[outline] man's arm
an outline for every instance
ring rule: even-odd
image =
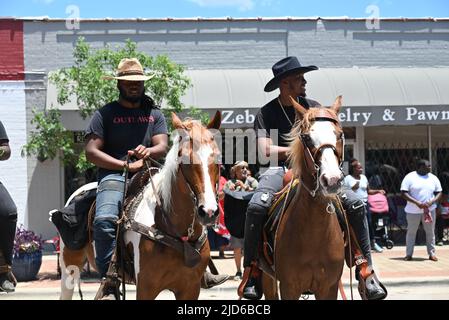
[[[265,156],[269,157],[274,154],[277,154],[278,159],[281,160],[286,160],[287,158],[287,154],[290,149],[289,147],[283,147],[274,145],[271,138],[265,137],[258,137],[258,143],[259,149],[263,151]]]
[[[403,190],[401,190],[401,194],[402,196],[405,200],[415,204],[416,205],[420,208],[422,209],[427,206],[426,205],[426,204],[421,202],[410,196],[410,195],[407,191]]]
[[[104,140],[97,136],[98,135],[91,134],[88,138],[85,149],[86,155],[87,160],[94,164],[98,167],[110,170],[116,170],[118,171],[124,169],[125,162],[121,160],[115,158],[109,155],[102,151],[104,144]]]
[[[151,140],[152,147],[147,147],[140,145],[135,148],[128,153],[132,156],[134,156],[138,159],[146,159],[151,155],[152,158],[157,160],[162,157],[167,153],[168,141],[168,136],[165,134],[159,134],[154,136]]]
[[[438,203],[440,200],[442,196],[442,192],[435,192],[435,197],[427,202],[425,204],[429,207],[433,205],[434,203]]]
[[[1,161],[6,160],[10,158],[11,152],[9,145],[9,142],[6,140],[0,140],[0,159]]]

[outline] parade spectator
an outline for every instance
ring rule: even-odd
[[[229,180],[225,185],[225,189],[233,191],[253,191],[257,188],[258,184],[256,179],[248,175],[249,172],[248,167],[248,163],[244,161],[237,161],[231,169],[232,174],[234,178]],[[234,257],[237,273],[236,271],[235,279],[242,279],[242,272],[241,267],[242,263],[242,251],[244,243],[244,239],[235,237],[231,235],[230,242],[232,247],[234,251]],[[240,214],[244,214],[247,212],[243,212]]]
[[[438,261],[435,251],[435,233],[434,233],[436,213],[436,205],[441,198],[442,190],[440,181],[436,176],[431,173],[431,166],[429,161],[422,159],[417,162],[417,170],[407,174],[401,184],[401,190],[402,196],[407,202],[405,209],[407,221],[406,250],[406,255],[404,259],[406,261],[412,260],[417,230],[421,221],[426,235],[426,241],[428,256],[431,261]]]
[[[368,195],[371,195],[379,193],[385,195],[385,191],[382,189],[371,189],[367,177],[363,173],[363,168],[361,164],[357,159],[354,158],[350,160],[349,173],[344,180],[344,184],[355,192],[365,204],[367,217],[369,234],[371,245],[372,250],[379,253],[383,252],[382,247],[376,243],[375,238],[375,230],[371,213],[368,203]]]
[[[224,194],[223,189],[228,180],[221,174],[219,182],[219,193],[218,191],[219,199],[219,217],[217,223],[212,227],[208,227],[208,239],[210,243],[211,248],[216,248],[219,252],[219,258],[224,260],[225,256],[224,250],[228,247],[229,243],[230,234],[225,225],[224,218]]]

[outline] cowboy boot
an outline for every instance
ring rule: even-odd
[[[239,287],[240,295],[247,299],[256,300],[260,299],[262,296],[262,285],[261,276],[262,274],[260,270],[257,266],[257,253],[262,233],[263,225],[265,221],[265,215],[259,214],[255,214],[248,212],[247,215],[245,227],[244,246],[244,267],[245,265],[244,273],[241,285]]]
[[[241,284],[239,285],[238,292],[239,297],[242,297],[249,300],[260,300],[263,294],[262,279],[262,271],[257,267],[257,263],[254,261],[250,267],[245,267],[243,275]]]
[[[201,280],[201,288],[205,289],[209,289],[213,287],[221,284],[228,280],[231,277],[228,275],[222,275],[218,274],[216,275],[211,273],[207,271],[205,271]]]

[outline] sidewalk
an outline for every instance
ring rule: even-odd
[[[405,246],[395,246],[390,250],[386,249],[381,253],[372,253],[374,267],[378,275],[382,282],[389,285],[416,284],[426,282],[436,282],[447,281],[449,284],[449,245],[436,246],[436,254],[439,260],[435,262],[429,260],[425,246],[415,246],[413,261],[404,261],[405,253]],[[232,251],[226,251],[225,254],[226,259],[218,259],[218,252],[214,251],[211,254],[220,273],[224,273],[234,275],[236,271]],[[345,266],[342,278],[343,284],[349,284],[350,280],[349,273],[349,268]],[[357,283],[354,276],[354,267],[353,270],[353,283]]]
[[[409,285],[438,282],[439,283],[444,282],[449,283],[449,245],[436,247],[436,252],[439,262],[429,261],[425,246],[415,246],[414,259],[411,261],[403,261],[405,254],[405,246],[396,246],[390,250],[384,249],[383,253],[372,253],[375,269],[382,282],[386,285]],[[57,264],[56,255],[44,255],[42,265],[37,280],[33,281],[20,283],[21,287],[26,288],[42,288],[59,287],[60,283],[57,273]],[[225,259],[218,259],[218,251],[212,251],[211,255],[219,272],[223,274],[235,275],[236,269],[232,251],[225,251]],[[342,280],[345,285],[350,284],[349,269],[345,266]],[[98,279],[89,279],[83,281],[85,285],[98,285]],[[353,276],[353,284],[357,284]]]

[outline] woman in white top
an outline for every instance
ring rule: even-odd
[[[375,251],[381,253],[383,250],[381,246],[375,242],[375,236],[371,214],[369,207],[367,204],[368,198],[368,194],[372,195],[378,193],[385,194],[385,191],[381,189],[370,189],[367,177],[363,173],[363,168],[361,164],[357,159],[354,158],[350,160],[349,173],[344,179],[344,185],[348,188],[353,190],[360,198],[364,202],[366,206],[367,218],[369,229],[369,233],[371,244],[371,248]]]
[[[404,260],[408,261],[412,260],[413,252],[415,243],[416,233],[421,221],[426,235],[426,242],[429,259],[433,261],[438,260],[435,254],[435,236],[434,232],[435,224],[435,214],[436,205],[440,199],[442,189],[441,184],[438,178],[430,172],[431,168],[429,161],[425,160],[419,160],[417,164],[417,170],[407,174],[401,184],[401,190],[403,198],[408,201],[405,209],[407,220],[406,251],[406,256]]]

